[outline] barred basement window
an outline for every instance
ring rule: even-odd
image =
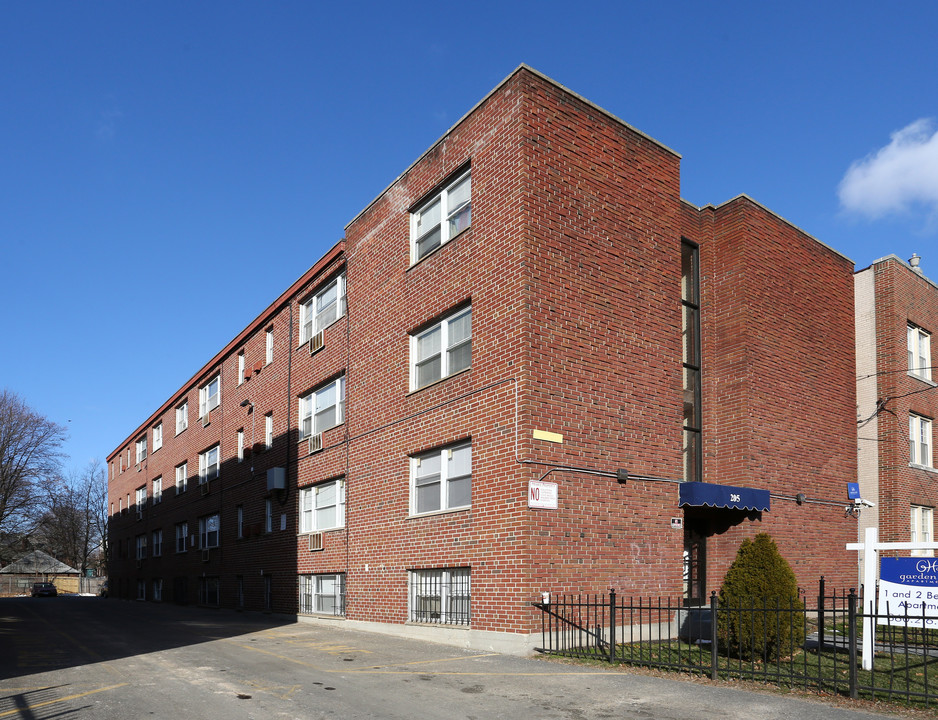
[[[454,625],[470,625],[470,568],[452,568],[450,569],[415,570],[409,571],[409,618],[410,622]]]
[[[317,613],[338,616],[345,616],[345,573],[336,574],[310,575],[299,575],[299,612],[305,614]]]

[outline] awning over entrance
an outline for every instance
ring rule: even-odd
[[[687,482],[680,484],[679,507],[692,506],[707,506],[717,508],[728,508],[746,510],[768,511],[770,507],[770,494],[768,490],[764,490],[699,482]]]

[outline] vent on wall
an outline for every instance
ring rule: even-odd
[[[309,551],[319,551],[323,549],[323,532],[317,532],[309,534]]]

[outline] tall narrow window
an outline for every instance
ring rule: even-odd
[[[265,358],[265,364],[271,364],[273,361],[273,351],[274,347],[273,336],[273,327],[267,329],[266,333]]]
[[[926,380],[931,380],[931,365],[930,334],[915,325],[909,324],[907,328],[908,368],[910,373]]]
[[[933,538],[933,508],[924,506],[911,505],[910,538],[912,542],[931,542]],[[918,549],[910,551],[912,556],[932,557],[935,551],[928,549]]]
[[[910,414],[909,418],[910,436],[910,464],[926,467],[933,467],[932,458],[932,420],[915,414]]]
[[[243,461],[244,457],[244,429],[239,429],[237,433],[237,456],[239,462]]]
[[[238,354],[237,359],[238,364],[237,375],[237,384],[240,385],[244,382],[245,366],[245,356],[243,351]]]
[[[699,254],[697,246],[682,241],[682,331],[683,391],[683,481],[702,481],[701,414],[699,286]]]
[[[273,422],[272,413],[265,414],[265,446],[267,450],[273,447]]]

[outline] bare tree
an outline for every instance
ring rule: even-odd
[[[62,458],[61,447],[66,437],[65,429],[32,409],[17,394],[5,389],[0,394],[0,536],[14,540],[29,531],[41,513],[48,489],[58,479]]]
[[[83,576],[88,568],[94,565],[92,558],[100,549],[103,560],[106,556],[106,500],[107,486],[106,473],[98,460],[92,460],[83,472],[72,474],[47,488],[46,510],[39,522],[34,534],[34,541],[47,553],[80,570]]]

